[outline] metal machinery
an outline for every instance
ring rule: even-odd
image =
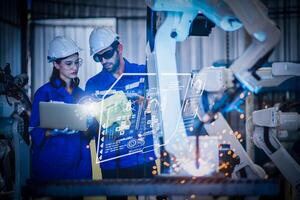
[[[254,131],[253,132],[253,138],[255,145],[264,151],[267,155],[273,162],[290,184],[299,192],[300,186],[300,165],[294,159],[287,151],[281,143],[277,137],[283,134],[287,134],[290,132],[299,130],[300,122],[300,115],[296,112],[283,112],[281,107],[279,105],[275,105],[275,107],[268,108],[260,110],[254,111],[252,116],[253,118]]]
[[[168,73],[179,74],[176,67],[175,44],[184,40],[188,37],[192,22],[199,12],[204,15],[225,31],[234,31],[243,26],[252,38],[252,42],[243,54],[238,58],[227,68],[205,68],[198,73],[194,74],[195,81],[200,80],[205,81],[203,88],[206,92],[222,92],[223,96],[220,101],[215,103],[210,110],[203,112],[199,106],[199,102],[189,103],[190,110],[194,110],[195,114],[204,126],[209,136],[218,136],[233,149],[239,158],[239,161],[234,168],[232,177],[242,177],[252,179],[265,178],[265,173],[262,168],[254,164],[240,143],[235,137],[231,128],[223,116],[222,112],[237,109],[243,100],[250,92],[259,93],[262,88],[279,86],[284,80],[300,75],[300,65],[295,63],[281,62],[272,64],[272,67],[261,68],[275,46],[279,42],[280,32],[276,25],[267,16],[265,6],[258,1],[233,1],[229,0],[221,1],[213,1],[209,0],[201,1],[154,1],[148,0],[147,4],[155,11],[163,11],[165,16],[156,34],[152,51],[148,55],[152,69],[159,75],[157,83],[160,94],[165,93],[165,89],[170,81],[174,84],[179,83],[179,75],[166,78],[163,74]],[[277,108],[253,112],[253,121],[255,128],[253,134],[254,143],[267,154],[294,188],[299,192],[300,170],[299,166],[283,147],[276,138],[276,133],[281,129],[291,130],[295,131],[299,130],[299,115],[295,113],[281,113]],[[185,121],[181,114],[182,108],[180,93],[178,90],[169,94],[169,98],[161,98],[161,104],[168,104],[161,114],[163,123],[162,130],[166,141],[164,146],[169,153],[176,156],[176,160],[182,163],[195,161],[194,170],[199,168],[196,148],[196,158],[187,151],[190,145],[185,139],[187,135],[182,135],[178,141],[169,142],[176,130],[173,126],[168,126],[178,119],[179,127],[184,127]],[[189,166],[182,165],[183,172],[194,173]],[[235,97],[227,94],[229,88],[235,88]],[[181,145],[185,150],[175,147]],[[194,83],[194,88],[201,87]]]
[[[5,69],[0,68],[0,146],[0,199],[21,199],[21,192],[22,186],[24,186],[29,175],[29,136],[28,134],[29,112],[31,108],[31,104],[23,88],[27,84],[28,78],[26,74],[22,74],[15,77],[11,76],[10,65],[8,64],[3,68]]]
[[[151,179],[119,179],[95,181],[64,181],[53,183],[49,183],[28,185],[25,189],[24,193],[25,197],[30,196],[48,196],[65,197],[88,196],[95,196],[99,195],[104,196],[144,195],[150,196],[159,195],[181,196],[194,199],[197,196],[245,196],[260,195],[264,196],[269,195],[277,195],[278,185],[276,181],[250,180],[244,179],[236,180],[219,177],[209,178],[211,177],[188,177],[163,177]]]
[[[133,179],[127,180],[79,181],[46,183],[42,185],[31,184],[26,186],[24,190],[25,196],[82,196],[105,195],[178,195],[194,197],[198,195],[225,196],[248,196],[257,197],[263,195],[278,195],[279,191],[278,181],[266,180],[264,170],[252,161],[241,144],[236,138],[232,129],[223,116],[224,111],[228,112],[238,107],[249,93],[259,93],[262,88],[278,86],[282,82],[294,76],[299,76],[299,65],[292,63],[273,63],[272,68],[261,68],[261,64],[267,57],[278,42],[280,37],[280,32],[274,23],[267,16],[265,7],[257,0],[250,1],[246,0],[235,1],[231,0],[189,0],[145,0],[149,7],[147,57],[148,73],[156,78],[149,78],[149,86],[162,109],[151,112],[152,117],[161,123],[152,123],[152,128],[158,132],[159,150],[170,157],[162,161],[170,164],[169,169],[161,168],[162,172],[169,176],[146,180]],[[195,27],[194,19],[199,18],[199,12],[225,31],[235,31],[243,26],[252,38],[252,42],[243,54],[227,68],[205,68],[199,72],[188,74],[178,73],[175,54],[176,43],[184,40],[193,32],[197,34],[209,34],[208,30]],[[299,129],[299,115],[295,113],[281,113],[278,108],[269,110],[257,111],[253,113],[253,138],[256,145],[264,150],[287,179],[295,188],[299,189],[299,166],[276,139],[276,134],[280,129],[293,130]],[[228,160],[234,163],[232,167],[226,166],[228,172],[222,175],[214,173],[215,165],[206,165],[202,159],[203,153],[200,148],[198,131],[203,128],[208,132],[208,138],[221,140],[219,153],[226,154],[232,154]],[[201,101],[205,98],[203,94],[222,93],[222,98],[207,110]],[[159,23],[154,12],[159,12],[165,17]],[[184,76],[188,82],[182,81]],[[211,175],[213,177],[197,177]],[[208,22],[210,28],[214,25]],[[280,163],[283,158],[285,162]],[[196,137],[187,137],[191,135]],[[264,120],[260,120],[262,116]]]

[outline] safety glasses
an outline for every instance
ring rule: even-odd
[[[83,59],[81,58],[78,59],[74,61],[70,61],[72,60],[68,61],[70,60],[63,61],[64,65],[65,65],[69,68],[72,68],[75,64],[76,67],[80,67],[82,65]]]
[[[95,54],[94,57],[93,57],[96,62],[102,62],[103,58],[108,59],[112,58],[112,57],[114,54],[116,50],[116,48],[114,48],[112,49],[107,51],[102,54]]]

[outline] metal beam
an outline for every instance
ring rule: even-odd
[[[23,193],[25,197],[42,196],[70,197],[81,196],[109,196],[136,195],[165,195],[180,196],[184,195],[215,196],[259,196],[263,195],[274,196],[279,194],[279,183],[273,180],[256,180],[242,179],[236,180],[225,178],[203,177],[158,177],[160,178],[146,179],[110,179],[95,181],[88,181],[84,180],[80,181],[63,181],[47,183],[30,184],[23,188]]]

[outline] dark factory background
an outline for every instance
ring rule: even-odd
[[[10,64],[12,76],[23,73],[27,74],[29,79],[25,88],[30,100],[33,101],[33,95],[39,87],[48,81],[52,68],[52,64],[47,62],[48,43],[57,35],[66,35],[76,41],[83,50],[80,54],[83,59],[83,64],[78,75],[80,79],[80,87],[84,88],[86,81],[92,76],[101,71],[101,67],[91,59],[89,48],[89,35],[95,26],[107,26],[119,33],[124,47],[124,57],[133,62],[141,64],[146,64],[147,16],[147,6],[144,0],[8,0],[1,0],[0,11],[0,67],[4,69],[6,62]],[[214,65],[227,65],[242,54],[251,41],[250,37],[244,29],[233,32],[226,32],[215,26],[210,35],[201,37],[193,36],[182,42],[177,44],[176,50],[177,67],[179,72],[190,72]],[[300,0],[262,0],[268,9],[268,15],[279,27],[282,35],[279,43],[268,60],[269,63],[277,61],[300,63]],[[273,106],[275,103],[289,101],[299,101],[300,95],[300,79],[294,79],[280,86],[279,90],[269,91],[263,91],[259,94],[253,96],[247,101],[253,101],[255,110]],[[241,142],[254,162],[264,166],[271,161],[264,153],[253,145],[247,132],[246,117],[238,112],[232,112],[225,115],[232,129],[241,134]],[[295,149],[295,141],[299,141],[299,134],[290,136],[281,141],[290,152]],[[299,162],[299,150],[293,154],[295,159]],[[242,109],[246,109],[244,104]],[[288,187],[285,185],[280,187]]]

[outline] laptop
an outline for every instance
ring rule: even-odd
[[[87,124],[87,117],[88,113],[87,113],[84,105],[80,104],[69,104],[61,102],[40,102],[39,104],[40,116],[40,127],[42,128],[53,129],[63,129],[67,128],[71,130],[86,131],[88,127]]]

